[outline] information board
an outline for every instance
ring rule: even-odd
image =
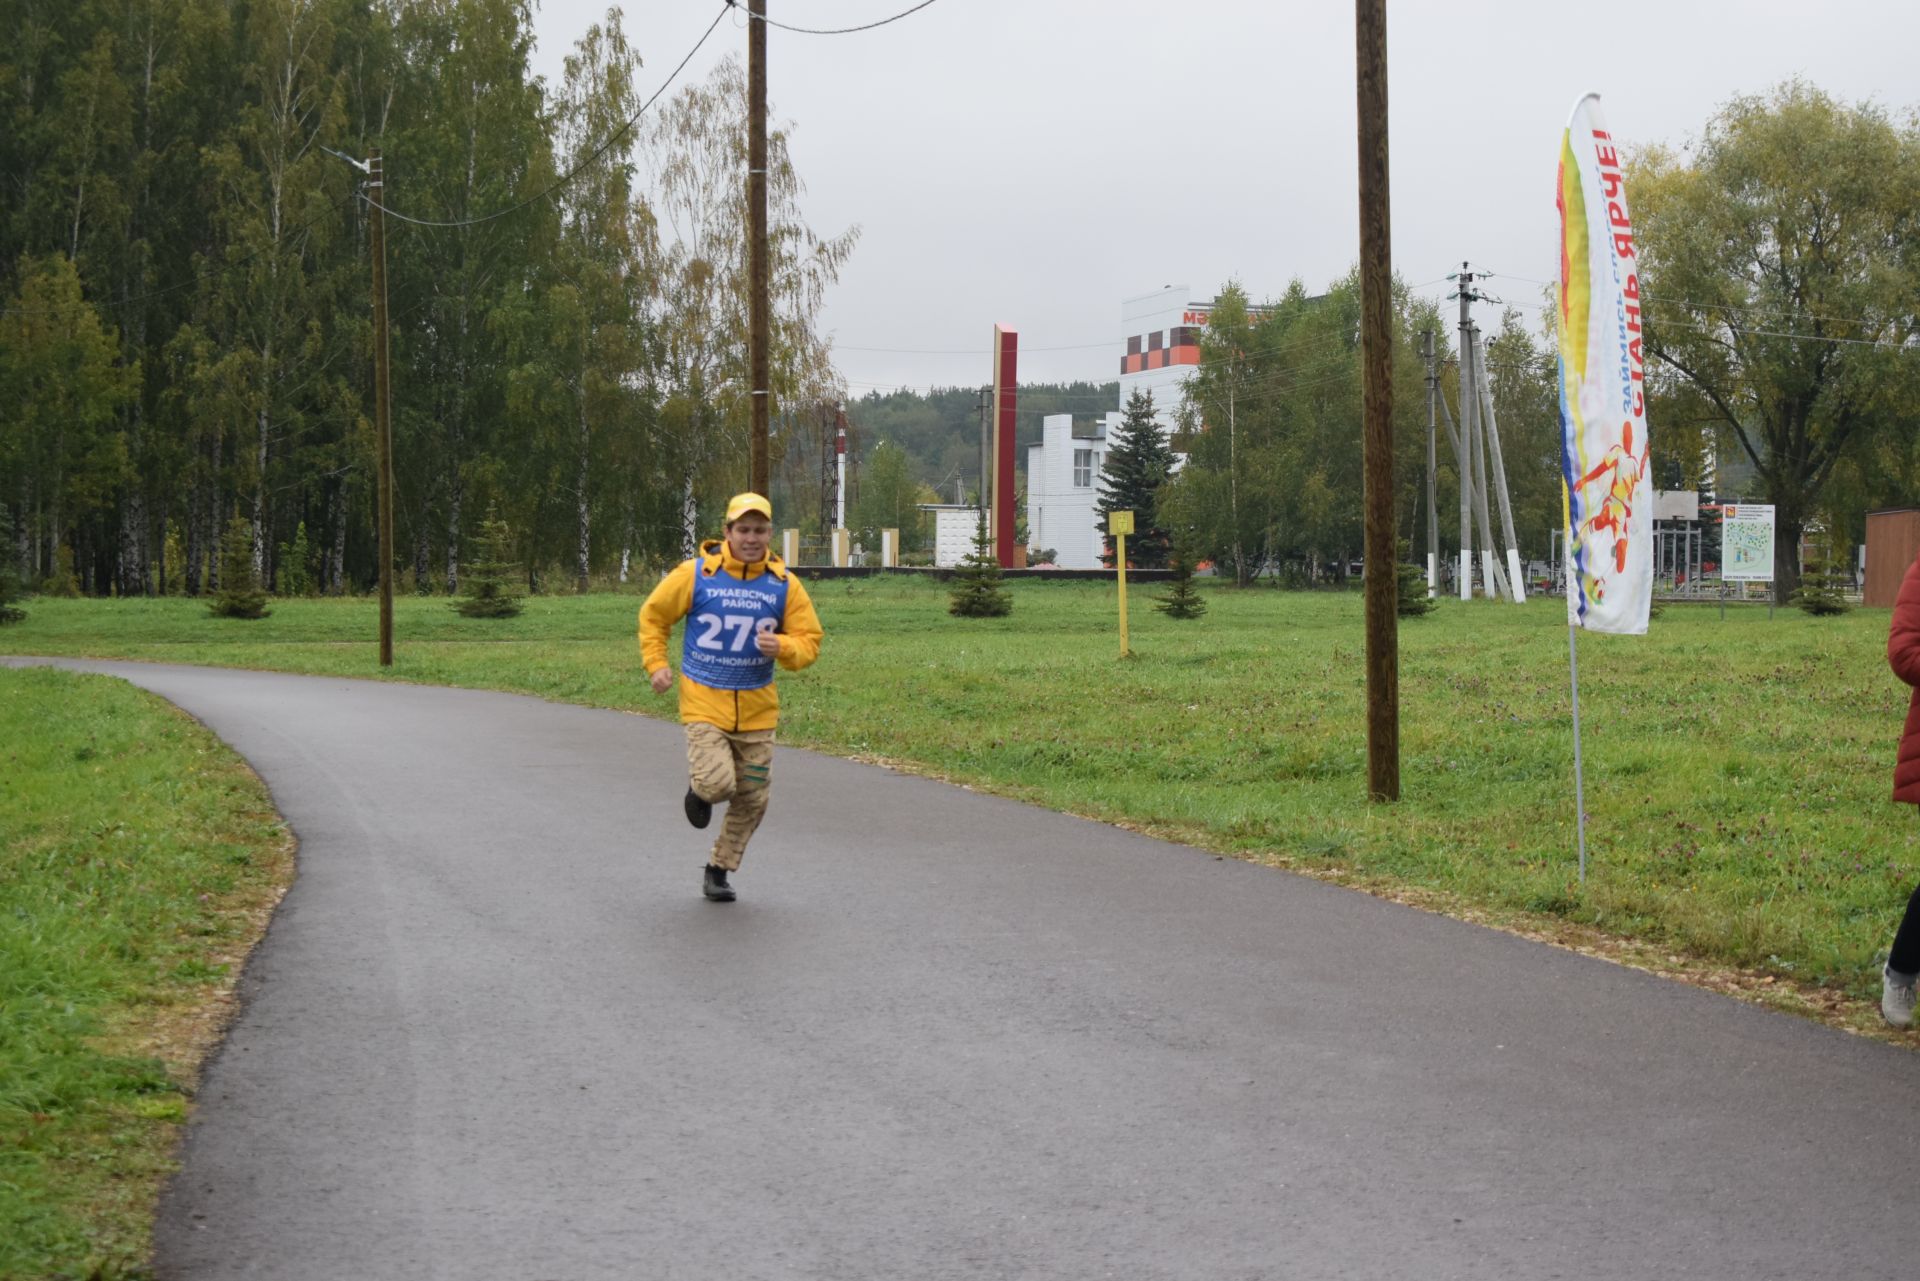
[[[1721,577],[1727,581],[1755,581],[1770,582],[1774,579],[1775,517],[1774,504],[1726,504],[1723,509]]]

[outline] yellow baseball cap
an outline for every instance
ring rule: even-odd
[[[743,515],[750,513],[758,513],[765,516],[771,521],[771,502],[760,494],[752,492],[744,492],[731,497],[726,510],[726,523],[730,525]]]

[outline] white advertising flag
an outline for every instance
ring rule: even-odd
[[[1651,495],[1641,325],[1641,290],[1621,157],[1600,116],[1598,95],[1586,95],[1576,104],[1563,137],[1557,201],[1562,220],[1558,339],[1564,514],[1567,537],[1566,580],[1570,623],[1590,630],[1641,635],[1647,630],[1652,584]]]

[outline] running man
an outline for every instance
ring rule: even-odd
[[[694,828],[706,828],[715,805],[727,803],[727,814],[704,871],[703,894],[710,900],[729,903],[737,896],[728,876],[739,869],[746,846],[767,811],[778,706],[775,667],[797,672],[817,659],[823,631],[807,592],[781,559],[771,553],[771,504],[764,496],[751,492],[734,495],[727,507],[724,540],[706,540],[699,555],[673,569],[649,596],[639,613],[639,644],[654,693],[663,695],[675,682],[668,660],[668,639],[674,624],[685,618],[678,703],[687,738],[690,781],[683,808]]]

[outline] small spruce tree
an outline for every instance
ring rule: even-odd
[[[40,594],[52,597],[77,598],[82,595],[79,579],[75,568],[73,551],[70,545],[62,544],[56,548],[53,571],[41,585]]]
[[[1157,598],[1154,607],[1171,618],[1183,620],[1197,619],[1206,613],[1207,603],[1194,586],[1194,560],[1190,548],[1191,542],[1190,535],[1184,531],[1172,539],[1169,550],[1169,567],[1172,572],[1168,594]]]
[[[989,543],[985,515],[983,510],[979,520],[973,551],[955,573],[949,608],[951,614],[964,617],[1001,617],[1011,613],[1012,600],[1003,583],[1001,569]]]
[[[1168,565],[1169,539],[1167,531],[1157,525],[1157,494],[1174,469],[1176,459],[1166,435],[1155,419],[1152,393],[1136,391],[1129,397],[1119,429],[1106,454],[1100,477],[1101,491],[1095,506],[1103,529],[1108,525],[1107,518],[1114,511],[1133,511],[1136,532],[1126,537],[1129,563],[1144,568],[1159,568]],[[1112,535],[1107,536],[1102,560],[1112,566],[1115,552]]]
[[[1410,559],[1410,542],[1404,539],[1399,542],[1399,557],[1396,562],[1397,596],[1396,612],[1399,617],[1421,617],[1433,611],[1436,603],[1428,594],[1425,574]]]
[[[1793,603],[1806,613],[1815,616],[1833,616],[1843,614],[1852,607],[1843,594],[1847,583],[1835,567],[1835,561],[1830,548],[1821,548],[1809,557],[1802,576],[1801,586],[1792,594]]]
[[[25,613],[12,604],[22,596],[22,580],[14,560],[15,552],[10,511],[0,504],[0,624],[17,622],[25,618]]]
[[[253,565],[251,524],[245,517],[237,515],[232,518],[221,540],[220,553],[220,583],[218,594],[208,603],[209,610],[216,617],[259,619],[271,613],[266,606],[267,596],[260,586]]]
[[[178,522],[168,522],[163,544],[164,579],[161,585],[162,594],[171,596],[185,594],[186,568],[185,546]]]
[[[315,594],[315,582],[312,570],[312,552],[304,521],[300,521],[292,544],[282,544],[280,550],[280,594],[287,596],[310,596]]]
[[[517,615],[524,608],[521,599],[514,589],[517,582],[517,568],[510,560],[512,543],[510,527],[498,517],[496,507],[490,504],[475,541],[473,558],[461,569],[461,598],[452,604],[464,617],[505,618]]]

